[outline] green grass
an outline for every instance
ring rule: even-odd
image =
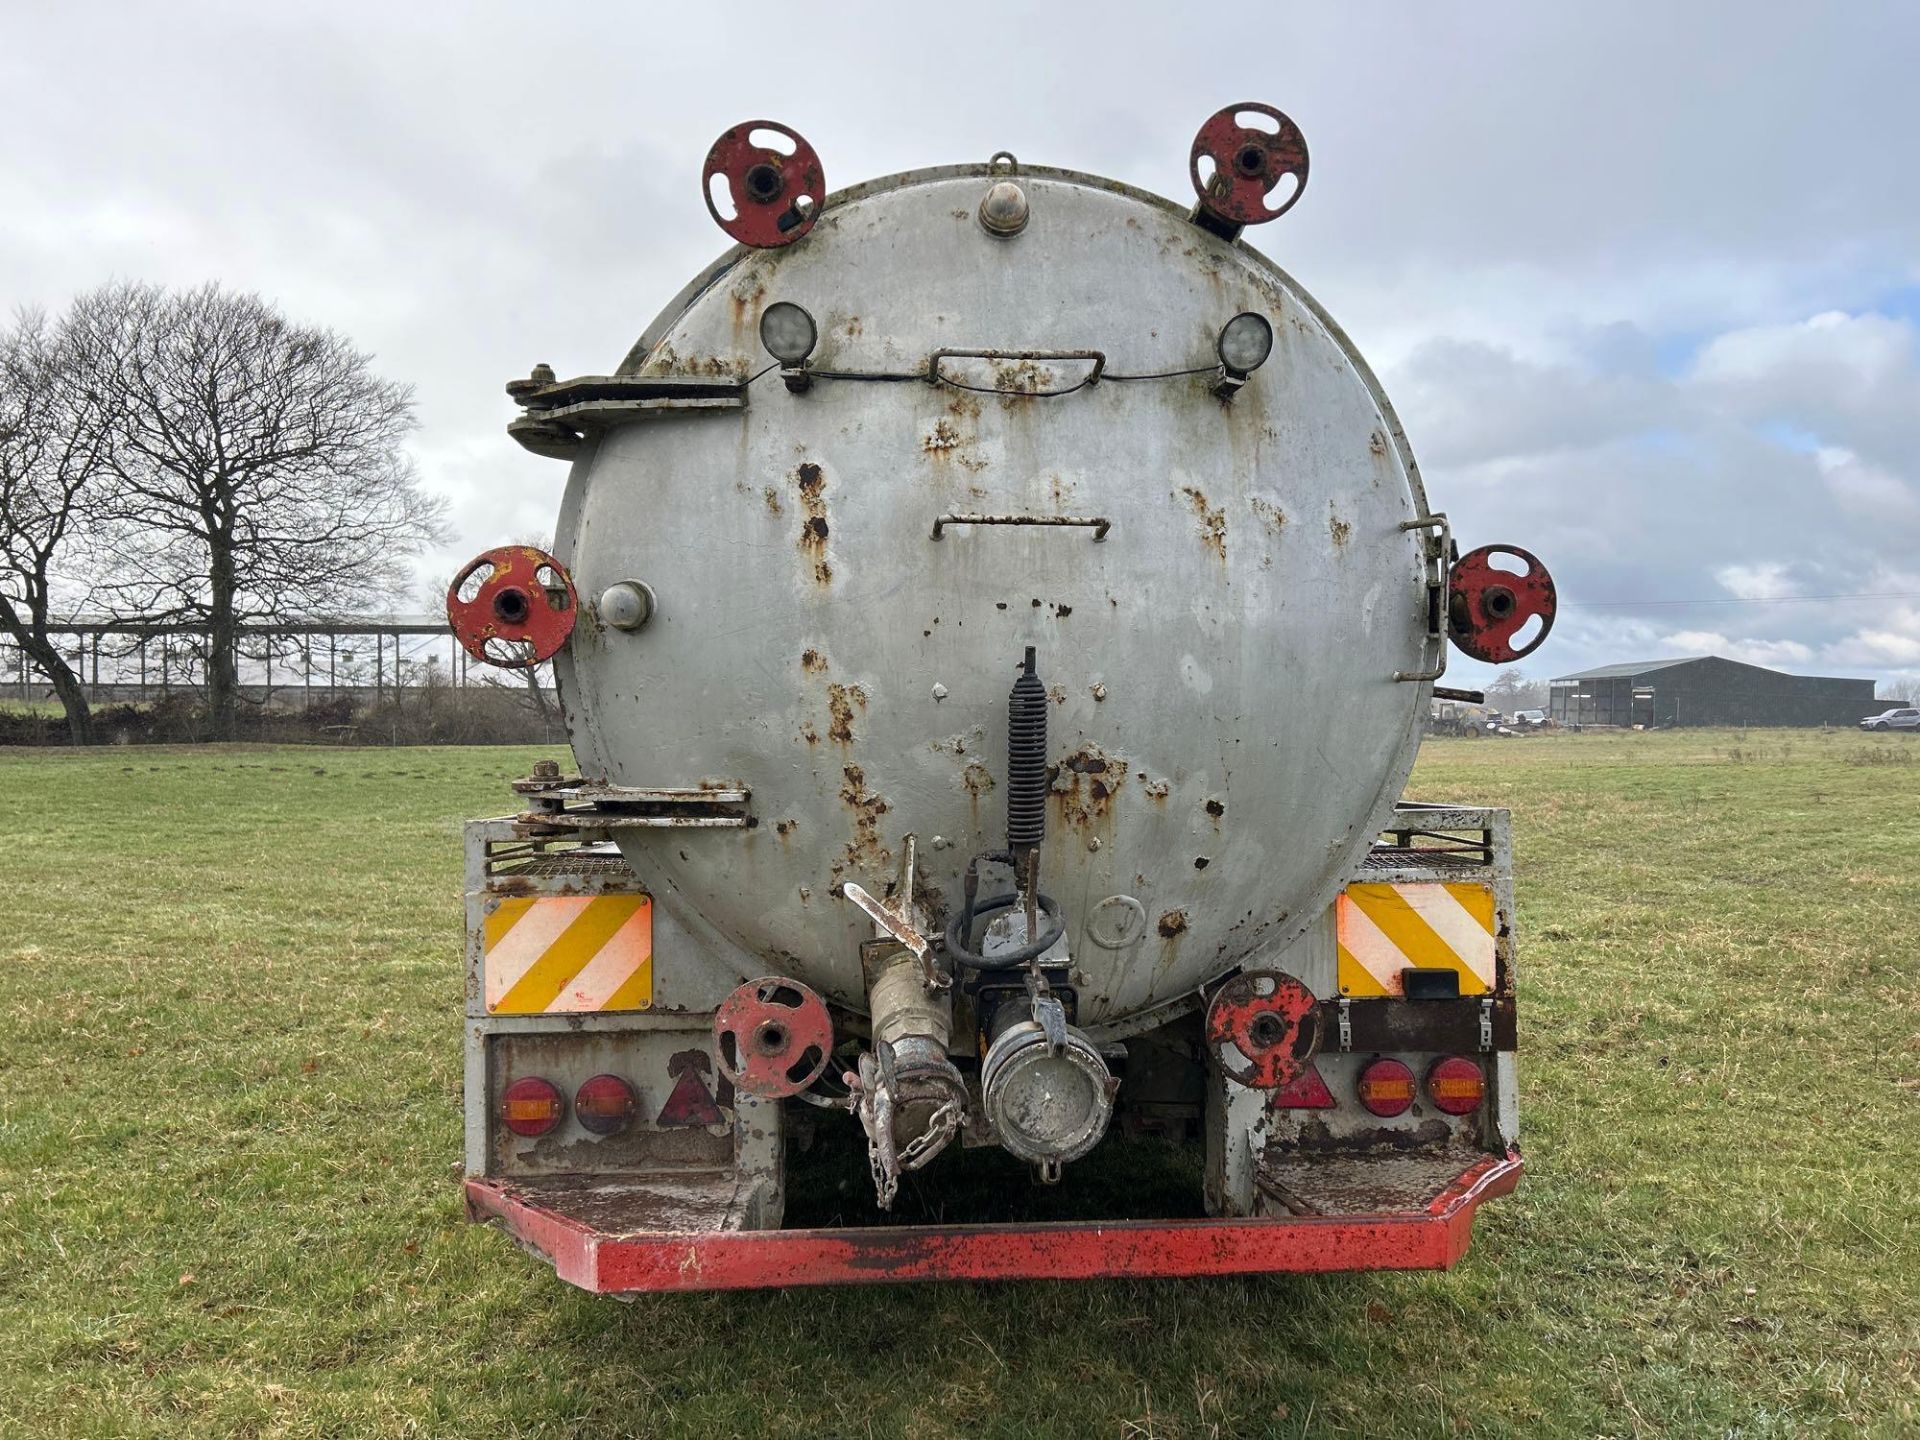
[[[501,778],[524,770],[534,751],[275,749],[0,753],[0,815],[12,840],[0,903],[0,1435],[941,1436],[1920,1434],[1920,739],[1753,732],[1434,742],[1425,749],[1414,795],[1511,805],[1519,841],[1523,1120],[1530,1170],[1518,1193],[1483,1210],[1472,1255],[1451,1274],[917,1287],[600,1301],[571,1290],[496,1232],[464,1223],[459,1202],[459,820],[506,808]]]

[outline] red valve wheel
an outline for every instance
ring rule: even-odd
[[[739,124],[725,131],[709,150],[702,176],[702,192],[714,221],[736,241],[757,248],[775,248],[790,244],[808,233],[819,218],[827,194],[821,162],[813,147],[795,131],[774,121],[756,120]],[[716,175],[724,175],[735,214],[724,217],[715,203],[712,181]],[[751,137],[760,130],[783,136],[793,145],[792,153],[754,143]]]
[[[1218,219],[1238,226],[1262,223],[1278,218],[1294,205],[1305,191],[1309,167],[1308,147],[1298,126],[1280,110],[1255,102],[1232,105],[1214,114],[1201,128],[1192,147],[1189,171],[1202,207]],[[1276,131],[1242,125],[1236,116],[1250,111],[1275,121]],[[1290,175],[1298,182],[1276,207],[1269,204],[1268,196]],[[1212,162],[1204,175],[1202,160]]]
[[[568,642],[577,618],[577,598],[571,578],[556,559],[536,547],[503,545],[483,553],[467,565],[449,586],[446,602],[447,618],[455,636],[474,659],[505,668],[526,669],[551,658]],[[485,567],[492,569],[466,599],[461,594]]]
[[[1471,658],[1496,665],[1518,661],[1538,648],[1551,630],[1558,607],[1555,585],[1547,569],[1532,553],[1514,546],[1488,545],[1469,552],[1453,563],[1449,585],[1449,632],[1454,644]],[[1499,554],[1513,557],[1526,565],[1524,574],[1494,567],[1490,561]],[[1538,633],[1522,645],[1513,644],[1514,636],[1537,615],[1541,622]]]
[[[1281,971],[1246,971],[1228,981],[1214,996],[1206,1017],[1206,1035],[1216,1059],[1228,1079],[1248,1088],[1278,1089],[1292,1082],[1304,1069],[1319,1047],[1320,1030],[1316,997],[1301,981]]]
[[[821,996],[802,983],[783,977],[764,977],[739,986],[719,1007],[712,1025],[721,1072],[739,1091],[763,1098],[782,1098],[800,1093],[820,1079],[829,1064],[833,1045],[833,1028],[830,1014]]]

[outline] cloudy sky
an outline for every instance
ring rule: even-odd
[[[1377,365],[1462,544],[1512,540],[1550,559],[1564,599],[1559,628],[1526,669],[1543,676],[1606,661],[1711,651],[1816,674],[1920,675],[1920,142],[1912,107],[1920,64],[1920,8],[1912,5],[1336,3],[1203,10],[1169,5],[575,6],[5,3],[0,72],[10,119],[0,150],[0,304],[49,306],[108,278],[230,283],[348,333],[418,390],[422,471],[454,501],[459,540],[421,568],[434,575],[497,539],[549,530],[565,471],[506,442],[504,379],[543,359],[565,374],[610,369],[662,303],[723,245],[698,196],[699,164],[718,131],[751,116],[785,120],[821,148],[831,184],[1006,150],[1186,197],[1185,152],[1200,121],[1224,103],[1261,98],[1291,113],[1313,149],[1312,185],[1291,215],[1250,235],[1324,302]]]

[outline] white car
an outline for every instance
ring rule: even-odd
[[[1864,718],[1859,722],[1862,729],[1871,731],[1904,730],[1920,729],[1920,709],[1909,707],[1900,707],[1887,710],[1877,715]]]
[[[1528,726],[1542,726],[1546,721],[1546,712],[1541,709],[1524,709],[1515,712],[1513,719],[1517,723]]]

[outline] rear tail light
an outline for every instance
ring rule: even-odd
[[[565,1113],[565,1101],[560,1091],[549,1081],[538,1077],[525,1077],[510,1084],[502,1094],[501,1117],[508,1130],[521,1137],[532,1138],[546,1134],[559,1124]]]
[[[1360,1074],[1357,1087],[1358,1097],[1363,1107],[1376,1116],[1387,1118],[1400,1115],[1409,1109],[1415,1098],[1415,1083],[1412,1071],[1400,1061],[1389,1059],[1377,1059],[1367,1065]]]
[[[609,1074],[598,1074],[585,1081],[579,1088],[574,1099],[574,1113],[581,1126],[594,1134],[611,1135],[624,1130],[633,1118],[637,1105],[637,1097],[632,1087],[622,1078]]]
[[[1483,1102],[1485,1091],[1484,1072],[1479,1064],[1467,1058],[1455,1056],[1436,1061],[1427,1074],[1426,1087],[1428,1097],[1437,1109],[1448,1115],[1464,1115],[1477,1110]]]

